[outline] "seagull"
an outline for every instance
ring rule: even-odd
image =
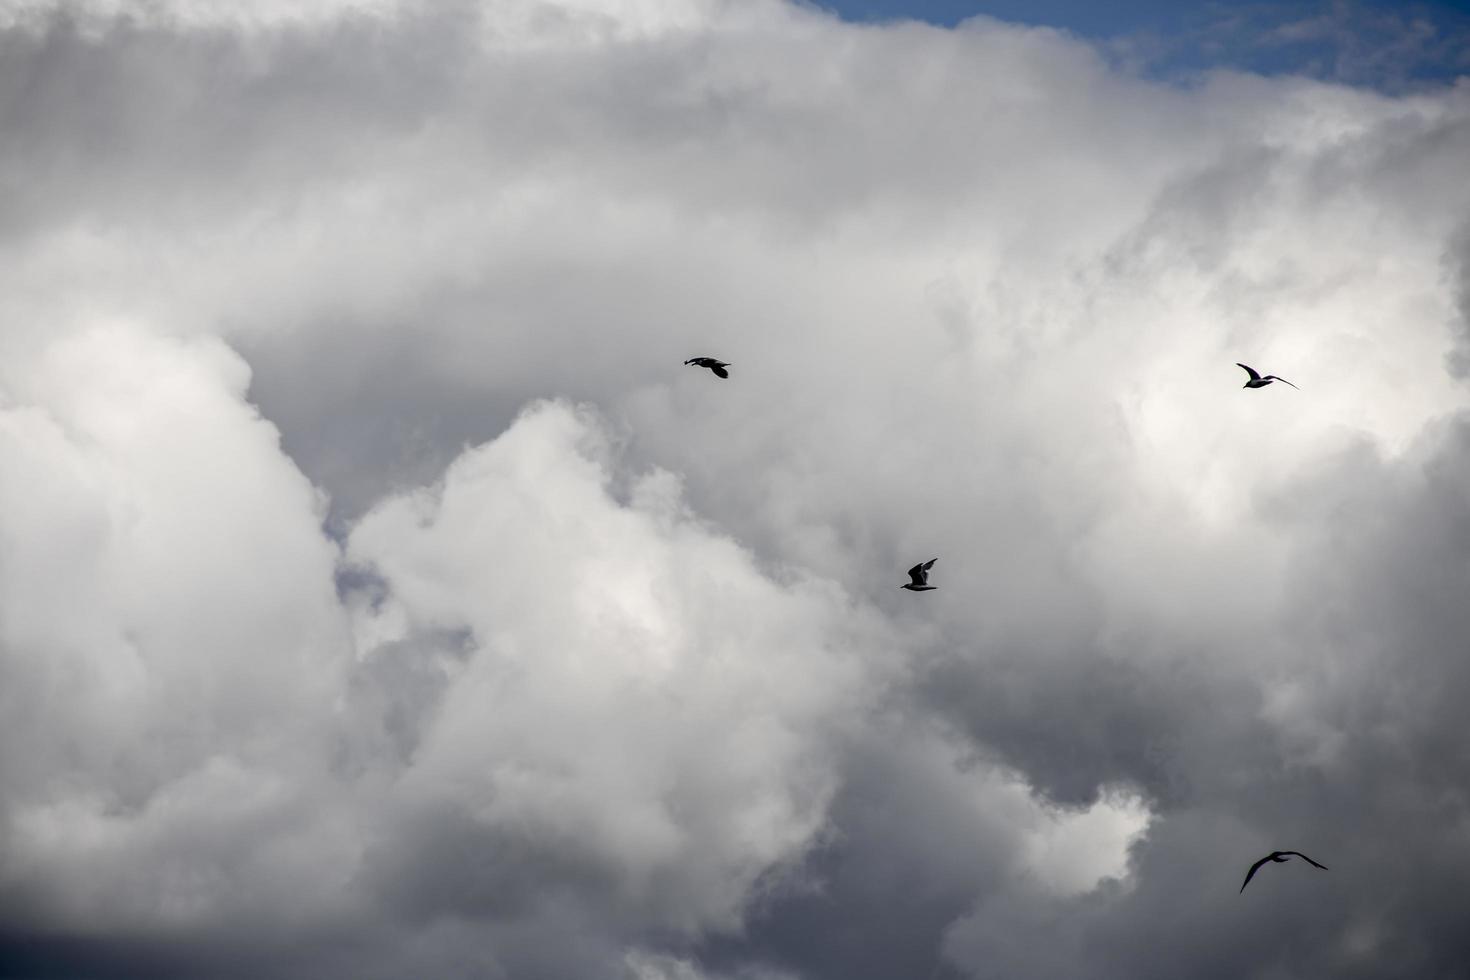
[[[729,366],[729,362],[723,362],[711,357],[700,356],[684,361],[684,365],[693,365],[709,369],[718,377],[723,379],[729,376],[725,368]]]
[[[1295,851],[1275,851],[1254,863],[1251,867],[1240,890],[1243,894],[1244,889],[1256,872],[1267,862],[1283,863],[1288,861],[1291,856],[1301,857],[1309,863],[1323,870],[1328,870],[1326,866],[1322,865],[1303,854]]]
[[[900,586],[901,588],[913,591],[922,591],[933,590],[938,588],[927,584],[929,569],[937,562],[937,558],[913,566],[908,572],[912,582]]]
[[[1244,364],[1237,362],[1237,366],[1242,368],[1249,374],[1249,379],[1243,387],[1248,388],[1257,388],[1266,386],[1275,381],[1280,381],[1296,388],[1297,386],[1283,378],[1273,375],[1262,376],[1252,368]]]

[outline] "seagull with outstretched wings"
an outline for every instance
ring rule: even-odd
[[[1273,375],[1262,376],[1252,368],[1244,364],[1237,362],[1237,366],[1243,368],[1250,377],[1243,387],[1248,388],[1258,388],[1266,386],[1275,381],[1280,381],[1297,389],[1299,387],[1283,378]]]
[[[1258,870],[1265,864],[1269,862],[1284,863],[1292,856],[1300,857],[1321,870],[1328,870],[1326,866],[1319,863],[1304,854],[1294,851],[1275,851],[1252,864],[1239,892],[1243,892],[1246,886]]]
[[[725,369],[730,366],[728,362],[723,362],[711,357],[700,356],[684,361],[684,365],[692,365],[709,369],[718,377],[724,379],[730,377]]]

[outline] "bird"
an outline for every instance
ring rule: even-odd
[[[933,590],[938,587],[928,585],[928,570],[937,562],[937,558],[915,565],[908,571],[911,581],[901,586],[901,588],[913,591],[924,591]]]
[[[1323,870],[1328,870],[1326,866],[1319,863],[1304,854],[1294,851],[1273,851],[1272,853],[1254,863],[1251,867],[1240,889],[1242,893],[1256,872],[1267,862],[1283,863],[1288,861],[1291,856],[1301,857],[1309,863]]]
[[[1236,362],[1238,366],[1244,369],[1249,374],[1249,379],[1243,387],[1248,388],[1257,388],[1266,386],[1275,381],[1280,381],[1300,390],[1297,386],[1283,378],[1273,375],[1262,376],[1252,368],[1244,364]]]
[[[729,377],[728,372],[724,369],[731,365],[727,362],[723,362],[711,357],[700,356],[684,361],[684,365],[693,365],[709,369],[718,377],[724,379]]]

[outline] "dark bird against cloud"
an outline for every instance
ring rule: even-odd
[[[1237,362],[1238,366],[1244,369],[1248,373],[1249,379],[1243,387],[1250,388],[1257,388],[1266,386],[1275,381],[1280,381],[1296,388],[1297,386],[1283,378],[1273,375],[1262,376],[1252,368],[1244,364]]]
[[[1309,863],[1323,870],[1328,870],[1326,866],[1315,861],[1300,852],[1292,851],[1275,851],[1260,859],[1251,866],[1240,890],[1243,894],[1244,889],[1257,871],[1267,862],[1284,863],[1288,861],[1291,856],[1301,857]]]
[[[917,564],[908,571],[911,581],[900,587],[913,591],[922,591],[933,590],[938,587],[928,585],[928,571],[937,562],[936,558],[923,563]]]
[[[723,379],[729,376],[725,369],[729,366],[729,362],[723,362],[711,357],[700,356],[684,361],[684,365],[692,365],[709,369],[718,377]]]

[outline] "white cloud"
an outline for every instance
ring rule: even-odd
[[[1145,832],[1149,817],[1148,808],[1140,799],[1116,793],[1112,799],[1101,799],[1084,811],[1052,813],[1028,821],[1027,839],[1023,849],[1028,867],[1043,886],[1059,894],[1069,895],[1087,892],[1105,878],[1123,879],[1127,871],[1127,847]]]
[[[349,634],[331,585],[335,550],[319,532],[319,497],[278,449],[276,432],[241,400],[248,373],[243,363],[216,340],[170,341],[122,326],[100,326],[56,341],[28,363],[3,415],[2,525],[7,557],[0,575],[6,739],[7,879],[41,892],[41,909],[54,901],[69,918],[102,924],[216,917],[235,901],[243,850],[260,845],[259,859],[282,873],[266,880],[286,900],[297,894],[299,867],[282,855],[318,832],[300,796],[327,767],[328,739]]]
[[[325,27],[347,16],[364,16],[387,19],[407,5],[400,0],[314,0],[310,4],[293,3],[288,0],[264,0],[249,4],[232,3],[227,0],[32,0],[6,0],[0,7],[0,28],[21,27],[43,29],[50,18],[62,13],[99,37],[119,19],[152,27],[157,26],[180,30],[230,30],[255,32],[290,27]]]
[[[1464,86],[1399,99],[1338,86],[1219,73],[1183,90],[1128,76],[1067,36],[978,19],[953,32],[916,25],[849,26],[805,5],[659,2],[229,9],[207,5],[83,6],[80,34],[34,4],[6,8],[0,83],[16,108],[0,120],[0,179],[17,189],[0,211],[0,904],[11,932],[81,929],[99,943],[150,937],[196,976],[218,960],[207,944],[251,935],[254,975],[862,976],[929,970],[941,947],[975,967],[997,952],[1014,976],[1067,975],[1105,933],[1109,975],[1136,975],[1151,915],[1267,927],[1196,883],[1254,848],[1306,833],[1359,852],[1374,820],[1426,820],[1452,854],[1433,869],[1446,894],[1467,879],[1429,799],[1460,776],[1446,705],[1466,688],[1458,667],[1463,389],[1443,357],[1460,335],[1470,107]],[[1336,878],[1340,892],[1280,919],[1366,952],[1444,945],[1428,900],[1407,918]],[[1172,972],[1283,970],[1284,932],[1245,950],[1179,942]],[[937,554],[936,593],[899,592],[904,567]],[[1301,384],[1243,393],[1237,359]],[[728,382],[679,365],[695,353],[733,361]]]
[[[638,951],[628,953],[624,960],[629,980],[797,980],[796,975],[781,970],[761,969],[742,969],[736,974],[716,973],[700,969],[698,965],[687,959]]]
[[[689,930],[735,927],[757,876],[800,855],[820,829],[835,782],[835,739],[860,716],[888,657],[886,627],[830,585],[788,572],[779,583],[762,576],[750,554],[701,526],[684,508],[673,476],[656,471],[633,478],[625,507],[609,496],[611,446],[593,419],[562,404],[534,406],[495,442],[464,453],[447,471],[442,487],[388,500],[364,517],[349,541],[348,555],[381,575],[391,598],[369,618],[389,617],[414,629],[468,630],[470,647],[396,792],[408,806],[452,807],[489,832],[610,875],[628,903],[661,927]]]

